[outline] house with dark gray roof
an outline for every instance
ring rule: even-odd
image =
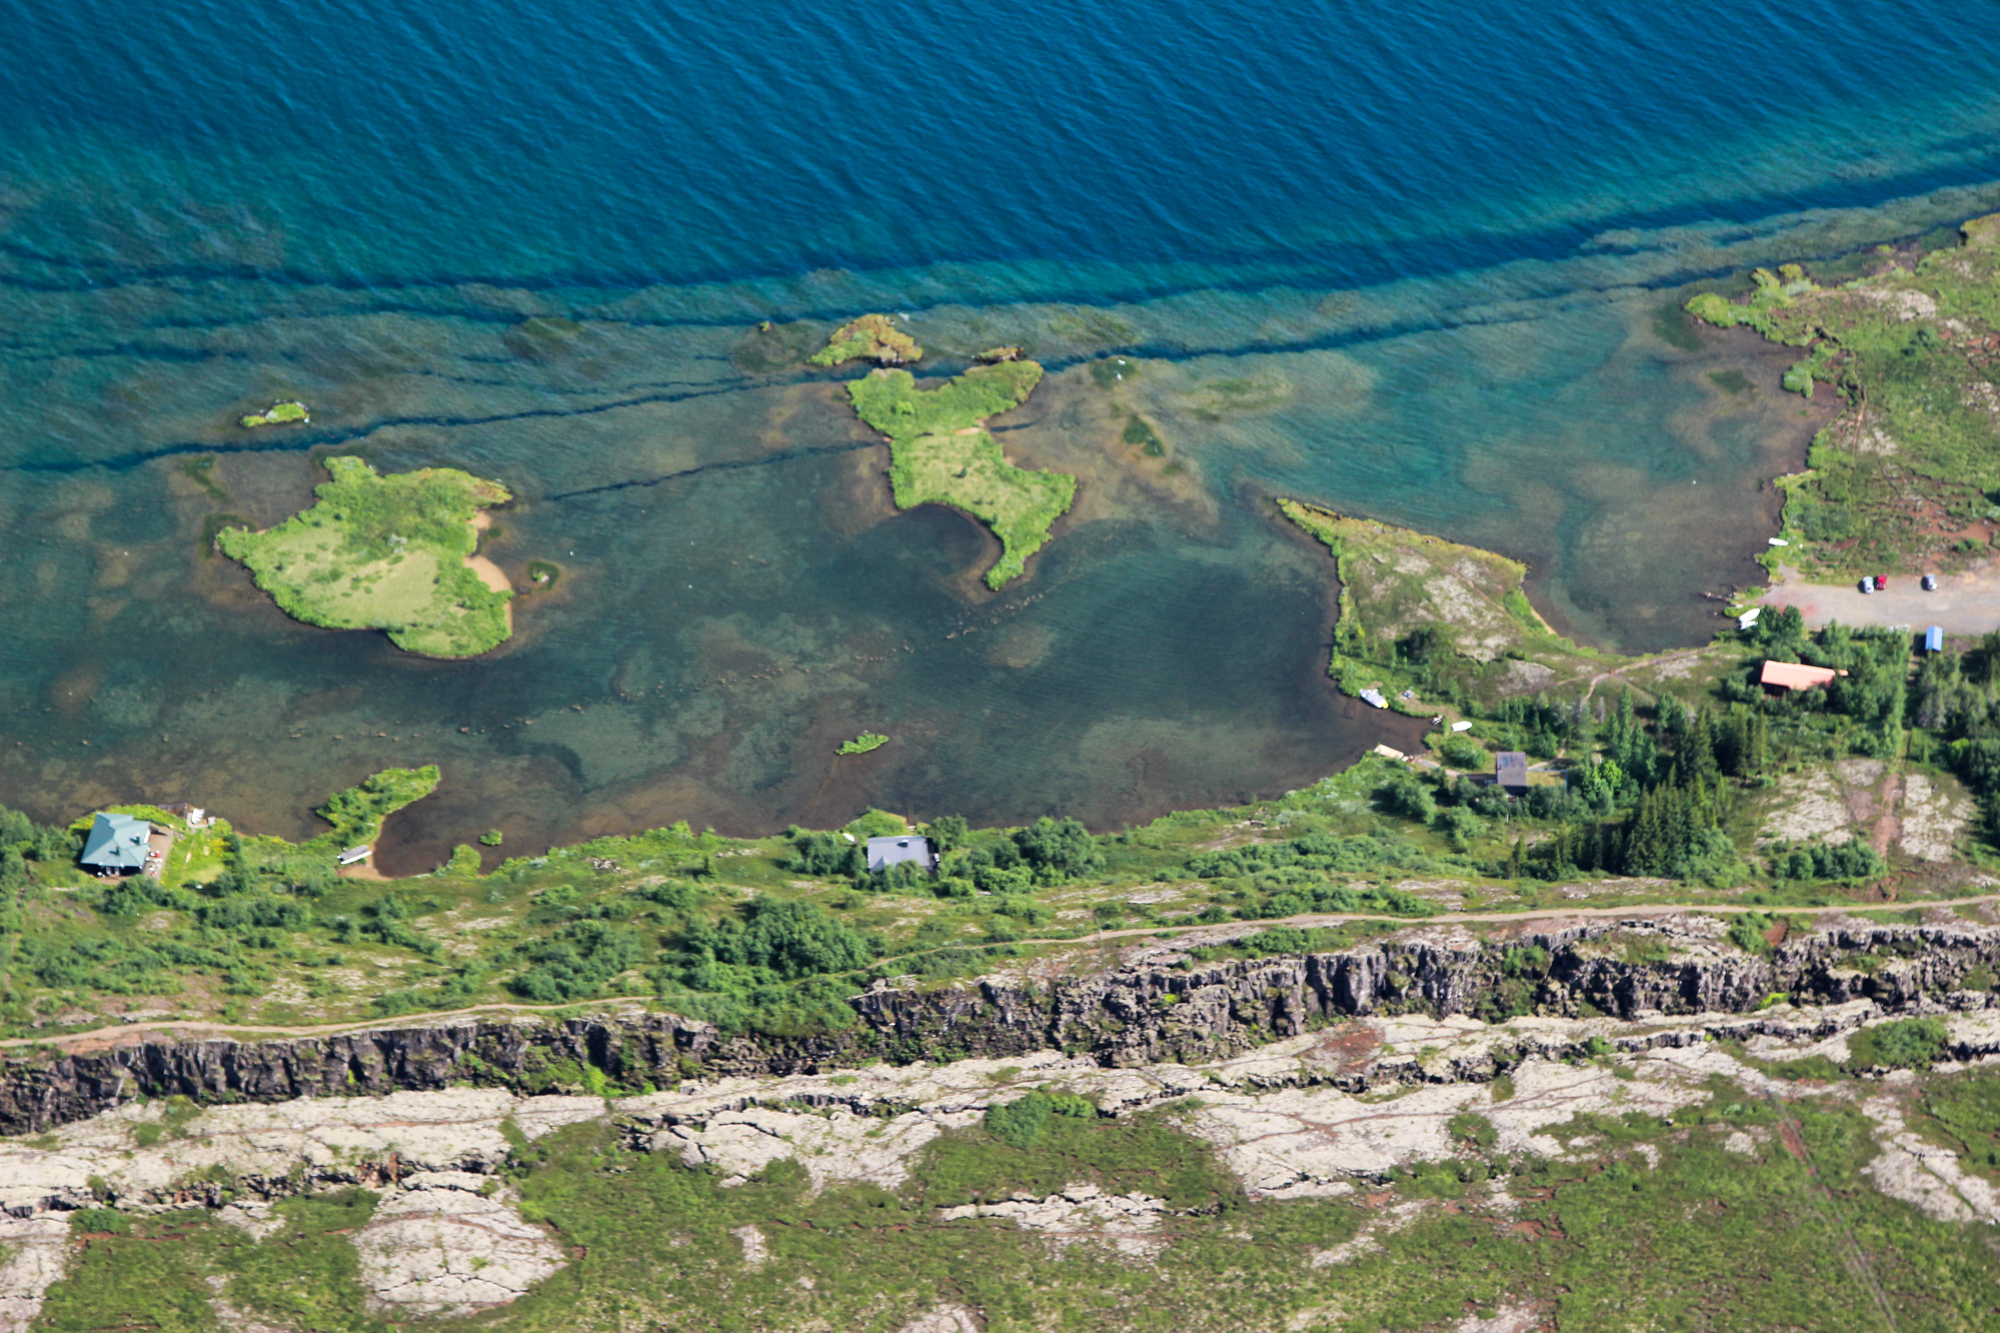
[[[871,872],[881,872],[899,864],[914,864],[926,874],[935,873],[936,861],[926,837],[913,835],[868,838],[866,847],[867,869]]]
[[[151,826],[148,821],[123,814],[98,812],[86,840],[80,860],[84,866],[101,871],[128,872],[142,871],[147,864]]]
[[[1496,754],[1496,783],[1510,795],[1515,796],[1525,795],[1529,787],[1527,755],[1523,752],[1503,751]]]

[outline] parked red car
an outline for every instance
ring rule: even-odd
[[[1882,590],[1886,588],[1887,584],[1886,576],[1881,574],[1874,575],[1874,585],[1877,590]]]

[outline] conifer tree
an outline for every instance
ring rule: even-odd
[[[1682,729],[1676,743],[1676,763],[1684,780],[1693,783],[1710,781],[1718,775],[1719,769],[1714,748],[1712,723],[1708,709],[1704,706]]]

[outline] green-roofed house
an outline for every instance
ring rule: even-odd
[[[143,871],[147,863],[151,826],[146,820],[118,813],[98,812],[86,840],[80,859],[83,865],[96,870],[122,873]]]

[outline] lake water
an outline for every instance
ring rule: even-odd
[[[1689,284],[1758,264],[1921,236],[2000,205],[2000,32],[1940,3],[1467,3],[1414,15],[1407,6],[1198,4],[828,8],[476,1],[440,9],[310,0],[134,6],[0,2],[12,58],[0,63],[0,597],[0,799],[52,818],[116,799],[196,800],[269,832],[304,833],[318,798],[382,765],[439,762],[446,785],[394,828],[388,867],[419,870],[488,827],[507,831],[506,851],[684,817],[737,833],[845,819],[868,804],[1002,821],[1069,810],[1099,826],[1299,786],[1400,729],[1326,687],[1330,564],[1271,518],[1270,497],[1290,494],[1502,550],[1529,561],[1537,604],[1579,638],[1635,650],[1703,640],[1717,624],[1699,593],[1749,581],[1776,504],[1759,480],[1794,463],[1813,422],[1775,390],[1784,358],[1665,319]],[[490,550],[521,587],[531,559],[560,565],[560,583],[519,603],[515,641],[476,662],[412,660],[376,636],[292,624],[203,542],[218,513],[271,522],[309,502],[317,448],[359,448],[385,468],[452,464],[502,479],[519,495]],[[1012,458],[1080,475],[1079,504],[1023,580],[992,596],[977,584],[992,543],[956,514],[890,508],[881,449],[852,421],[832,375],[785,368],[771,350],[869,308],[902,314],[945,372],[992,344],[1023,342],[1052,374],[1000,433]],[[297,395],[314,406],[309,430],[250,435],[234,416]],[[534,315],[575,319],[584,332],[551,347],[519,334]],[[1729,394],[1706,376],[1757,354],[1754,392]],[[835,744],[864,729],[895,738],[869,757],[832,762]],[[1121,441],[1135,411],[1166,441],[1158,458]]]

